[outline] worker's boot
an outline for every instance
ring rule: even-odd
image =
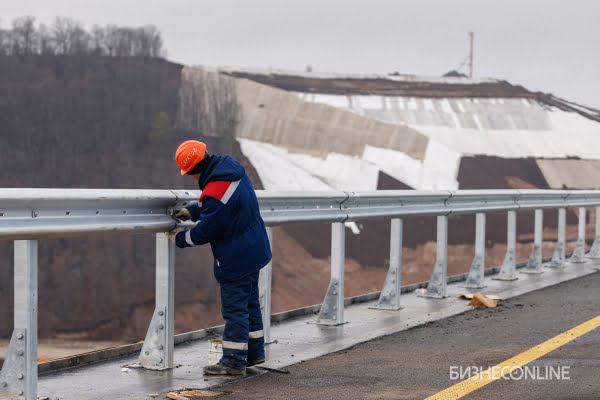
[[[220,362],[214,365],[205,366],[203,369],[203,373],[209,375],[238,375],[242,376],[246,375],[245,369],[236,369],[228,366]]]
[[[265,358],[258,358],[260,359],[256,359],[250,360],[252,359],[247,359],[247,363],[246,366],[249,367],[256,365],[261,364],[265,362]]]

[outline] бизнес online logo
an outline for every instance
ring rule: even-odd
[[[474,366],[450,366],[450,380],[481,379],[533,380],[570,380],[569,373],[570,366],[522,366],[518,366],[501,365],[486,368]]]

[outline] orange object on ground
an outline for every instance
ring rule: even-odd
[[[190,171],[204,158],[206,151],[206,145],[202,142],[197,141],[193,140],[189,140],[184,142],[180,145],[176,151],[175,158],[176,163],[180,167],[181,171],[181,175],[185,175]]]
[[[478,292],[474,294],[472,299],[470,303],[471,306],[480,307],[495,307],[497,306],[497,302],[480,293],[481,292]]]

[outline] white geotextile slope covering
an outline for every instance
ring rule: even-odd
[[[553,159],[580,158],[586,160],[600,160],[600,148],[597,144],[600,133],[600,124],[573,112],[568,112],[527,99],[512,98],[421,98],[396,96],[334,95],[306,93],[294,93],[304,101],[321,103],[348,110],[362,116],[400,125],[407,125],[428,137],[429,141],[422,161],[411,157],[403,152],[370,146],[365,143],[360,156],[330,153],[323,159],[306,153],[291,152],[283,147],[247,139],[240,139],[242,150],[256,168],[266,189],[279,190],[324,190],[331,189],[372,190],[377,189],[379,170],[414,188],[420,190],[449,190],[458,189],[457,177],[461,156],[480,155],[514,158],[528,157]]]
[[[423,162],[414,159],[401,152],[373,147],[367,145],[364,150],[363,159],[376,165],[385,173],[418,190],[451,190],[458,189],[457,177],[461,154],[439,143],[430,140],[428,144]]]
[[[392,96],[369,96],[357,95],[347,96],[298,93],[298,96],[306,101],[318,102],[344,108],[365,116],[389,122],[408,125],[431,139],[440,143],[463,155],[484,155],[511,158],[533,157],[538,158],[557,158],[578,157],[584,159],[600,159],[600,148],[597,144],[600,133],[600,124],[573,112],[567,112],[528,99],[478,98],[449,98],[433,99]]]
[[[266,190],[332,190],[332,187],[316,176],[311,174],[293,163],[287,156],[287,152],[285,149],[266,143],[259,142],[246,139],[238,139],[243,153],[249,159],[256,170]]]
[[[307,155],[301,154],[291,154],[284,148],[266,143],[245,139],[238,139],[243,153],[251,162],[258,174],[266,190],[290,190],[325,191],[339,189],[370,190],[376,190],[378,169],[354,157],[335,154],[329,154],[325,160]],[[361,233],[355,222],[348,222],[344,224],[351,229],[354,234]],[[351,172],[356,168],[356,174]]]
[[[456,177],[461,156],[454,151],[436,143],[430,141],[423,163],[397,151],[366,146],[362,158],[330,152],[325,159],[305,154],[288,152],[285,148],[247,139],[238,139],[243,153],[251,161],[263,183],[266,190],[377,190],[379,170],[418,190],[458,189]]]
[[[348,156],[334,153],[330,153],[325,159],[304,154],[290,153],[284,148],[266,143],[245,139],[238,139],[243,153],[253,164],[266,190],[342,190],[346,189],[359,190],[375,190],[377,186],[377,180],[379,169],[375,166],[357,157]]]

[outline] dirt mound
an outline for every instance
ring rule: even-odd
[[[454,83],[429,82],[425,80],[399,80],[380,78],[319,78],[308,76],[271,73],[272,74],[263,74],[235,71],[228,74],[237,78],[245,78],[263,84],[289,91],[343,95],[378,95],[387,96],[438,97],[475,97],[534,98],[535,94],[518,85],[513,85],[505,81],[497,81]]]

